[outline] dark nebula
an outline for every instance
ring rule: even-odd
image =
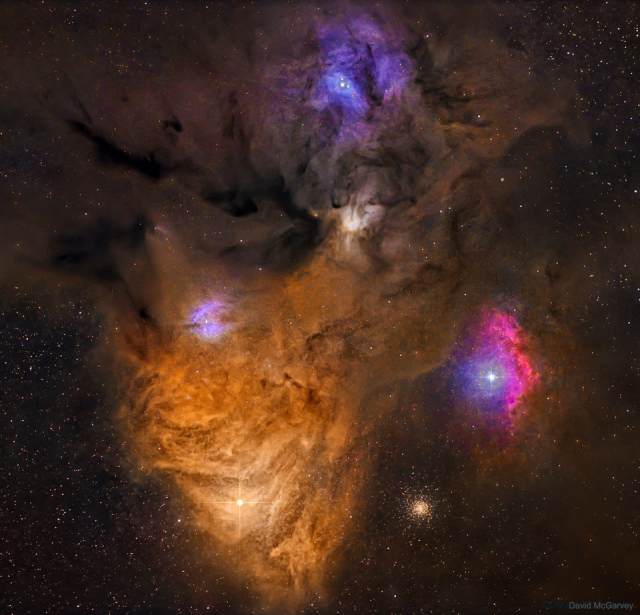
[[[136,2],[4,2],[0,8],[0,352],[1,361],[0,600],[2,613],[380,613],[531,613],[568,608],[629,611],[640,607],[639,451],[640,201],[640,7],[631,1],[443,2]]]

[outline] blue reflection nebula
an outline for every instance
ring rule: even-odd
[[[363,112],[367,109],[367,101],[356,81],[348,75],[346,71],[329,69],[323,76],[323,84],[329,99],[333,104],[338,104],[348,111]]]
[[[463,381],[463,388],[468,398],[487,401],[494,400],[501,403],[505,400],[508,392],[508,385],[509,359],[500,351],[481,352],[471,356],[461,367],[461,374]]]
[[[455,380],[460,395],[478,405],[481,409],[510,414],[531,390],[538,378],[527,349],[527,338],[513,313],[487,308],[483,312],[477,322],[458,340],[455,363]]]
[[[322,51],[323,71],[316,94],[316,104],[332,106],[341,110],[346,119],[360,121],[366,113],[395,96],[401,95],[412,74],[411,68],[412,62],[406,55],[405,50],[391,34],[367,17],[361,15],[346,21],[325,23],[318,29],[318,38]]]
[[[228,327],[221,318],[225,308],[224,304],[216,300],[211,300],[200,306],[191,313],[190,320],[193,330],[196,334],[209,339],[214,339],[219,337],[227,331]]]

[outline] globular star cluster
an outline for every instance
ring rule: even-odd
[[[404,507],[402,513],[408,528],[415,532],[422,527],[434,523],[438,515],[438,501],[428,490],[424,489],[415,493],[408,492],[405,497]]]
[[[0,361],[0,611],[10,613],[248,613],[299,614],[534,613],[548,600],[640,601],[637,435],[640,183],[638,106],[640,8],[622,0],[583,2],[335,2],[193,3],[160,1],[119,3],[5,2],[0,7]]]

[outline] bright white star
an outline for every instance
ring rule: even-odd
[[[237,505],[240,506],[244,505],[243,504],[243,500],[242,499],[238,499],[237,501]]]

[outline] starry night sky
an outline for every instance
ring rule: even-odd
[[[640,5],[624,1],[516,2],[94,2],[1,3],[0,16],[0,611],[8,613],[280,613],[534,613],[552,610],[546,601],[640,603],[639,443],[640,209]]]

